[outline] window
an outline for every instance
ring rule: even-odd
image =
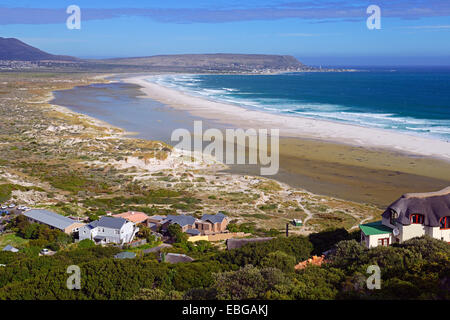
[[[412,224],[423,224],[424,222],[424,216],[420,214],[413,214],[410,216],[410,220]]]
[[[388,246],[389,244],[389,238],[381,238],[379,239],[378,240],[378,245],[381,246],[379,245],[384,246]]]
[[[450,229],[450,216],[445,216],[447,217],[442,217],[440,220],[440,229]]]
[[[395,225],[396,220],[398,217],[398,215],[396,211],[392,209],[390,209],[390,223],[391,225]]]

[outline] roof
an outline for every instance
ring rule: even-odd
[[[16,248],[10,245],[8,245],[4,247],[2,251],[18,252],[19,250]]]
[[[142,212],[130,211],[122,213],[118,214],[112,216],[114,217],[123,218],[134,223],[141,223],[145,221],[149,218],[149,216]]]
[[[201,217],[201,220],[208,221],[209,221],[214,224],[215,223],[221,223],[226,217],[223,213],[219,213],[214,215],[208,214],[206,214]]]
[[[305,268],[309,265],[321,266],[322,264],[326,262],[325,260],[325,256],[323,255],[319,257],[315,255],[313,257],[298,263],[294,268],[296,270],[301,270]]]
[[[397,221],[403,225],[411,225],[410,218],[411,214],[422,214],[424,217],[424,225],[434,227],[439,227],[441,218],[445,216],[450,216],[450,187],[446,188],[437,192],[423,193],[413,193],[405,194],[390,205],[382,215],[385,218],[390,218],[391,210],[394,210],[398,215]]]
[[[382,220],[374,222],[360,225],[359,226],[360,228],[363,233],[368,236],[373,235],[392,233],[393,229],[390,228],[382,224]]]
[[[156,221],[161,221],[166,219],[168,217],[159,215],[152,215],[154,216],[150,216],[149,218]]]
[[[123,218],[119,218],[107,216],[103,216],[98,220],[94,221],[89,224],[89,226],[93,228],[98,227],[103,227],[115,229],[121,229],[123,225],[128,221]]]
[[[126,251],[125,252],[121,252],[115,255],[114,258],[121,259],[132,259],[136,257],[136,254],[134,252],[130,252]]]
[[[27,217],[35,220],[39,222],[61,230],[63,230],[69,226],[78,222],[76,221],[48,210],[42,209],[33,209],[28,211],[23,214]]]
[[[227,246],[227,250],[236,249],[240,248],[245,245],[251,243],[257,242],[261,242],[268,241],[274,239],[273,237],[260,237],[258,238],[238,239],[228,239],[226,242]]]
[[[187,234],[194,235],[199,235],[200,233],[200,231],[196,229],[187,229],[186,232]]]
[[[196,220],[197,219],[193,217],[188,215],[169,215],[168,214],[167,219],[170,223],[175,223],[181,226],[182,227],[188,225],[193,225]]]
[[[166,253],[164,258],[164,262],[171,263],[192,262],[194,259],[184,254],[170,253]]]

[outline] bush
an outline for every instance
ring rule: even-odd
[[[78,248],[83,249],[95,247],[95,242],[89,239],[85,239],[78,242]]]

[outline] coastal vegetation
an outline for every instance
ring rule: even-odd
[[[192,254],[197,250],[203,250],[194,262],[188,263],[171,264],[158,262],[155,256],[150,254],[131,259],[118,260],[113,258],[120,248],[91,246],[81,243],[70,249],[58,251],[55,255],[46,257],[31,256],[23,253],[0,252],[0,263],[7,265],[0,270],[0,299],[288,299],[449,299],[449,266],[450,250],[447,244],[431,238],[416,238],[396,246],[367,249],[354,240],[342,240],[334,244],[332,239],[336,234],[317,233],[316,238],[327,238],[334,251],[327,259],[327,263],[321,266],[309,266],[301,270],[295,270],[294,265],[298,262],[307,259],[318,247],[305,236],[282,237],[266,242],[249,244],[241,248],[223,252],[210,248],[178,247],[177,251]],[[81,268],[81,290],[70,290],[66,288],[67,266],[76,264]],[[369,290],[366,285],[367,267],[375,264],[381,268],[381,290]]]

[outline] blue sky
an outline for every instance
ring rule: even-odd
[[[232,0],[226,1],[202,0],[128,1],[62,0],[46,1],[2,0],[0,4],[0,37],[15,37],[48,52],[88,58],[119,57],[182,53],[258,53],[294,55],[304,63],[319,65],[450,65],[450,0],[444,0],[318,0],[300,1]],[[67,30],[66,25],[66,8],[73,3],[81,8],[81,30]],[[370,30],[366,27],[367,7],[374,4],[381,8],[381,30]]]

